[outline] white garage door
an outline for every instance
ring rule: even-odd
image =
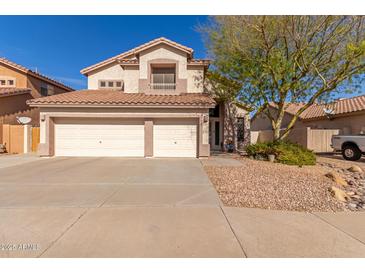
[[[144,124],[143,120],[129,119],[122,120],[118,119],[98,119],[60,118],[55,120],[55,156],[115,156],[144,157]]]
[[[153,141],[153,152],[155,157],[197,157],[197,126],[195,120],[174,119],[174,120],[167,119],[154,120]]]

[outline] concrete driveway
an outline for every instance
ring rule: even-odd
[[[356,215],[310,214],[249,209],[226,208],[221,205],[214,189],[203,169],[200,161],[196,159],[136,159],[114,158],[50,158],[16,163],[0,169],[0,257],[247,257],[365,257],[365,241],[362,232],[365,228],[365,215],[360,214]],[[211,164],[217,164],[217,158]],[[224,164],[236,164],[230,162]]]
[[[218,196],[205,173],[199,160],[195,159],[136,159],[114,158],[50,158],[0,169],[0,244],[10,244],[13,250],[0,250],[0,256],[51,257],[243,257],[242,251],[223,214],[219,204]],[[24,251],[23,245],[31,246]]]

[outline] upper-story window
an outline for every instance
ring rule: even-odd
[[[160,66],[152,66],[151,69],[151,82],[150,84],[152,89],[163,90],[172,90],[176,89],[176,69],[175,65],[171,66],[172,65],[167,65],[163,66],[159,65]]]
[[[0,76],[0,87],[14,87],[16,86],[16,82],[15,78],[7,76]]]
[[[100,80],[99,83],[99,88],[102,89],[104,88],[109,89],[122,89],[123,87],[123,81],[115,80]]]
[[[51,85],[45,83],[41,83],[40,92],[42,96],[49,96],[54,95],[54,87]]]

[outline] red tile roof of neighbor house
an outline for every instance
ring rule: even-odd
[[[214,107],[216,103],[211,97],[205,94],[193,93],[186,93],[178,95],[161,95],[138,93],[125,93],[121,91],[111,90],[105,90],[82,90],[34,99],[27,101],[28,104],[32,106],[55,105],[65,106],[69,105],[106,106],[160,106],[193,107]]]
[[[37,72],[31,70],[21,65],[15,63],[3,57],[0,57],[0,64],[4,64],[8,66],[13,68],[30,75],[34,77],[44,81],[52,84],[59,87],[69,91],[73,91],[74,89],[68,86],[67,86],[60,82],[50,78],[44,75]]]
[[[193,59],[193,49],[187,47],[175,42],[163,37],[160,37],[127,51],[90,66],[85,68],[80,71],[82,74],[86,75],[90,72],[105,65],[107,65],[116,61],[120,61],[125,64],[138,64],[138,59],[131,59],[134,61],[125,61],[131,58],[126,57],[133,57],[140,52],[149,48],[162,43],[181,50],[188,54],[188,58],[190,62],[189,64],[197,64],[208,65],[207,60],[203,60]]]
[[[284,110],[288,113],[294,115],[299,109],[305,105],[304,103],[286,103],[285,106],[286,109]],[[270,102],[269,105],[275,108],[276,108],[276,104],[272,102]]]
[[[357,112],[360,111],[365,111],[365,94],[360,96],[353,97],[351,98],[339,99],[329,104],[315,104],[311,106],[300,115],[300,119],[304,120],[315,119],[326,117],[324,110],[325,108],[333,110],[333,115],[337,115]],[[287,103],[286,112],[293,115],[302,107],[304,106],[304,103]],[[275,103],[270,103],[270,106],[275,107]]]
[[[12,87],[6,88],[1,88],[0,86],[0,97],[4,97],[17,95],[26,94],[31,92],[31,89],[27,88],[10,88]]]
[[[340,99],[330,104],[317,104],[313,105],[303,112],[300,118],[304,120],[308,119],[312,119],[319,118],[326,116],[324,112],[324,108],[328,108],[334,111],[333,115],[352,113],[360,111],[365,111],[365,95],[361,95],[363,96],[358,96],[350,98]]]

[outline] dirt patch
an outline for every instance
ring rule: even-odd
[[[205,166],[204,167],[210,179],[214,185],[224,205],[236,207],[249,207],[280,210],[306,211],[310,212],[315,211],[341,211],[345,210],[344,204],[336,200],[331,194],[328,189],[335,184],[323,175],[328,171],[319,165],[302,167],[303,168],[262,161],[251,160],[247,158],[242,158],[243,167]]]

